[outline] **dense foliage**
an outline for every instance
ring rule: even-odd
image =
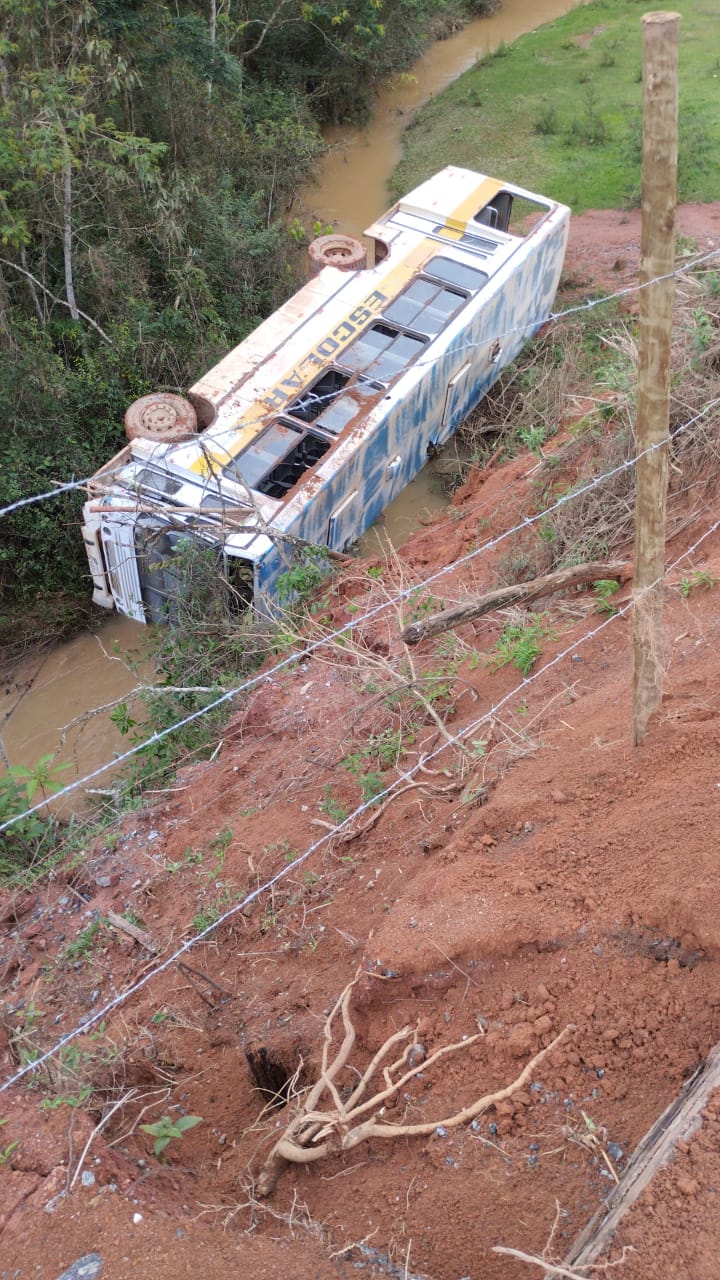
[[[286,215],[296,186],[306,175],[321,145],[319,122],[366,113],[375,79],[414,55],[433,21],[449,9],[449,0],[326,0],[316,3],[293,0],[129,0],[4,0],[0,22],[0,404],[4,433],[4,463],[0,477],[0,506],[93,470],[123,445],[122,414],[129,400],[153,388],[183,389],[285,297],[292,286],[297,233],[288,234]],[[49,598],[88,595],[78,521],[80,496],[72,495],[6,517],[0,542],[0,628],[7,632],[12,616],[41,605],[46,618]]]

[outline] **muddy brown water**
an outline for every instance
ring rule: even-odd
[[[372,118],[364,129],[342,126],[326,130],[325,137],[330,149],[317,164],[316,180],[301,193],[300,202],[303,213],[346,234],[357,236],[387,207],[387,183],[401,156],[403,135],[416,110],[486,54],[528,32],[567,13],[584,0],[503,0],[502,8],[488,17],[475,19],[451,37],[431,45],[408,71],[396,74],[377,95]],[[480,141],[476,167],[483,167]]]
[[[30,656],[0,678],[0,770],[5,762],[32,767],[43,754],[57,752],[56,762],[69,766],[56,776],[63,786],[82,777],[128,747],[103,707],[131,694],[139,678],[133,667],[140,657],[146,628],[128,619],[113,615],[96,634],[84,633],[41,654]],[[333,225],[342,232],[359,236],[387,205],[387,182],[401,154],[402,136],[414,111],[487,52],[569,11],[583,0],[503,0],[503,7],[491,17],[477,19],[446,40],[431,46],[408,72],[396,75],[378,95],[372,121],[361,130],[344,126],[327,131],[329,150],[319,163],[316,182],[304,190],[300,202],[303,215]],[[446,506],[448,500],[441,467],[430,465],[403,491],[359,544],[363,555],[376,556],[385,543],[398,547],[421,525]],[[62,813],[81,812],[86,806],[86,796],[80,787],[62,802]],[[110,771],[90,784],[96,789],[109,786]]]

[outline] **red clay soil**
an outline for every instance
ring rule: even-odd
[[[713,534],[668,580],[665,621],[667,674],[664,701],[641,748],[630,746],[630,621],[621,614],[605,619],[588,592],[551,602],[551,627],[530,680],[477,659],[494,650],[504,619],[486,618],[412,654],[452,735],[473,724],[464,754],[449,744],[428,709],[396,694],[405,655],[394,610],[356,627],[351,645],[324,650],[261,685],[229,724],[214,762],[189,767],[155,805],[128,817],[117,839],[94,845],[81,865],[0,906],[3,998],[0,1065],[4,1077],[144,977],[185,939],[275,875],[278,881],[177,962],[170,965],[0,1100],[0,1280],[53,1280],[83,1254],[100,1254],[103,1280],[240,1275],[307,1279],[365,1274],[452,1280],[518,1280],[539,1270],[492,1251],[496,1244],[560,1259],[621,1174],[638,1141],[720,1037],[718,587],[676,588],[695,570],[720,580],[720,538]],[[328,1012],[357,974],[348,1014],[358,1037],[336,1085],[346,1101],[378,1048],[403,1027],[417,1028],[416,1073],[385,1103],[382,1125],[431,1125],[428,1135],[380,1136],[314,1163],[289,1166],[268,1200],[258,1197],[261,1164],[299,1102],[269,1110],[245,1055],[297,1094],[318,1079]],[[713,1101],[700,1132],[629,1214],[610,1258],[633,1246],[612,1274],[631,1280],[716,1277],[720,1251],[716,1220],[720,1105]],[[449,513],[403,548],[403,581],[409,585],[514,523],[535,461],[527,456],[471,479]],[[633,216],[607,213],[577,219],[568,267],[608,286],[636,256]],[[340,625],[391,589],[361,562],[334,581],[323,608]],[[385,807],[372,809],[304,856],[361,798],[358,775],[396,779],[392,748],[402,739],[401,771],[415,770]],[[433,596],[449,603],[496,583],[502,548],[433,584]],[[474,1102],[507,1086],[564,1030],[521,1088],[469,1121],[447,1123]],[[203,1117],[157,1157],[142,1125],[185,1114]],[[717,207],[682,213],[700,247],[720,234]],[[711,525],[710,510],[669,546],[673,561]],[[146,936],[145,944],[107,923],[109,912],[127,916]],[[457,1048],[426,1067],[428,1057],[451,1043]]]

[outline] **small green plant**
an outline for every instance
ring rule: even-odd
[[[272,855],[277,853],[281,853],[285,861],[289,863],[293,862],[298,856],[298,850],[293,846],[287,838],[283,838],[273,842],[264,847],[263,853],[267,855]]]
[[[72,963],[87,959],[91,953],[104,922],[99,919],[93,921],[78,934],[76,938],[65,947],[61,957],[63,961]]]
[[[346,768],[354,776],[360,787],[363,802],[367,803],[373,801],[385,788],[385,781],[383,775],[376,771],[363,769],[359,762],[353,764],[353,757],[349,757],[346,761],[341,762],[342,767]]]
[[[347,817],[350,811],[343,805],[333,797],[330,786],[326,784],[324,788],[324,797],[319,806],[321,812],[327,816],[333,823],[337,825],[343,822]]]
[[[8,1162],[12,1154],[19,1147],[19,1140],[11,1142],[4,1148],[0,1148],[0,1167],[1,1167]],[[0,1129],[7,1123],[7,1118],[0,1119]]]
[[[372,801],[384,790],[387,784],[383,774],[379,769],[385,770],[397,766],[400,759],[408,744],[414,741],[414,726],[410,726],[405,733],[400,729],[387,728],[370,736],[365,746],[347,755],[340,763],[356,780],[360,786],[362,798],[365,803]],[[387,698],[388,705],[393,705],[397,695],[394,693]]]
[[[304,603],[326,577],[330,569],[329,555],[325,548],[311,546],[304,549],[297,562],[289,569],[279,576],[277,583],[278,598],[281,605],[285,607],[294,602]]]
[[[92,1086],[86,1085],[79,1089],[77,1093],[73,1094],[65,1094],[59,1095],[53,1098],[45,1098],[40,1103],[41,1110],[48,1111],[54,1111],[63,1106],[68,1106],[75,1110],[82,1106],[85,1101],[92,1095],[93,1091]]]
[[[260,920],[259,926],[261,934],[265,935],[278,927],[278,917],[277,913],[268,908],[264,913]]]
[[[184,850],[182,857],[184,865],[188,866],[202,864],[204,861],[204,854],[203,850],[190,847]]]
[[[129,735],[132,729],[136,727],[138,722],[131,714],[127,703],[123,702],[115,707],[110,714],[110,720],[124,737]]]
[[[69,768],[69,764],[54,764],[54,753],[47,753],[40,757],[34,766],[30,767],[20,765],[12,766],[7,772],[23,787],[28,805],[32,803],[39,789],[43,799],[47,800],[49,796],[63,785],[58,778],[58,774]]]
[[[565,140],[567,145],[594,146],[606,143],[608,136],[607,126],[604,119],[599,113],[594,93],[591,87],[586,90],[584,112],[581,117],[574,117],[568,133]],[[585,83],[591,78],[586,74],[580,77],[580,82]]]
[[[693,318],[695,329],[693,344],[697,353],[701,355],[708,349],[715,339],[716,332],[712,318],[703,307],[698,307],[693,310]]]
[[[616,613],[616,608],[612,602],[612,597],[619,589],[619,583],[611,579],[601,579],[593,583],[593,591],[597,601],[596,611],[599,613],[605,613],[609,615]]]
[[[687,598],[693,589],[700,589],[709,590],[716,584],[716,580],[710,572],[703,570],[697,570],[692,572],[689,576],[681,578],[678,585],[678,589],[683,598]]]
[[[181,1138],[189,1130],[202,1122],[202,1116],[184,1115],[174,1118],[168,1115],[163,1115],[158,1121],[140,1126],[141,1130],[147,1133],[155,1139],[153,1146],[153,1152],[157,1157],[164,1151],[171,1141]]]
[[[9,1160],[12,1154],[19,1147],[19,1140],[12,1141],[4,1148],[0,1148],[0,1167],[6,1164]]]
[[[216,906],[212,905],[198,911],[193,918],[191,924],[192,931],[195,933],[201,933],[208,929],[218,921],[221,913]]]
[[[521,623],[507,622],[498,640],[495,651],[489,657],[490,664],[495,668],[510,664],[524,676],[528,675],[541,651],[543,639],[548,633],[541,617]]]
[[[558,133],[559,125],[557,113],[554,104],[546,104],[540,110],[533,124],[533,129],[536,134],[543,136],[550,136]]]
[[[408,616],[409,621],[418,621],[424,617],[441,611],[444,607],[443,601],[419,589],[412,592],[408,598],[409,611]]]
[[[56,846],[58,836],[57,825],[53,817],[42,817],[37,813],[22,816],[35,799],[38,789],[44,801],[63,786],[57,775],[71,766],[64,764],[53,764],[54,755],[49,753],[40,757],[34,766],[15,765],[8,768],[0,779],[0,823],[15,820],[2,836],[0,859],[0,878],[10,878],[20,866],[29,866]]]

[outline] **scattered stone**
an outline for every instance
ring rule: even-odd
[[[120,874],[117,872],[111,874],[99,875],[95,877],[95,883],[98,888],[108,888],[117,886],[120,881]]]
[[[89,1170],[83,1170],[81,1176],[81,1182],[84,1187],[90,1187],[94,1185],[96,1181],[94,1173]]]
[[[442,1138],[448,1137],[448,1131],[446,1127],[442,1125],[438,1125],[435,1130],[435,1136]]]
[[[414,1067],[427,1058],[427,1051],[424,1045],[420,1041],[411,1047],[408,1054],[407,1062],[410,1067]]]
[[[81,1257],[59,1276],[57,1280],[95,1280],[102,1270],[103,1262],[100,1256],[94,1252]]]
[[[609,1142],[607,1145],[608,1154],[613,1161],[617,1162],[624,1158],[624,1150],[620,1145],[614,1142]]]
[[[136,1225],[143,1221],[143,1215],[136,1211],[133,1215],[133,1224]]]

